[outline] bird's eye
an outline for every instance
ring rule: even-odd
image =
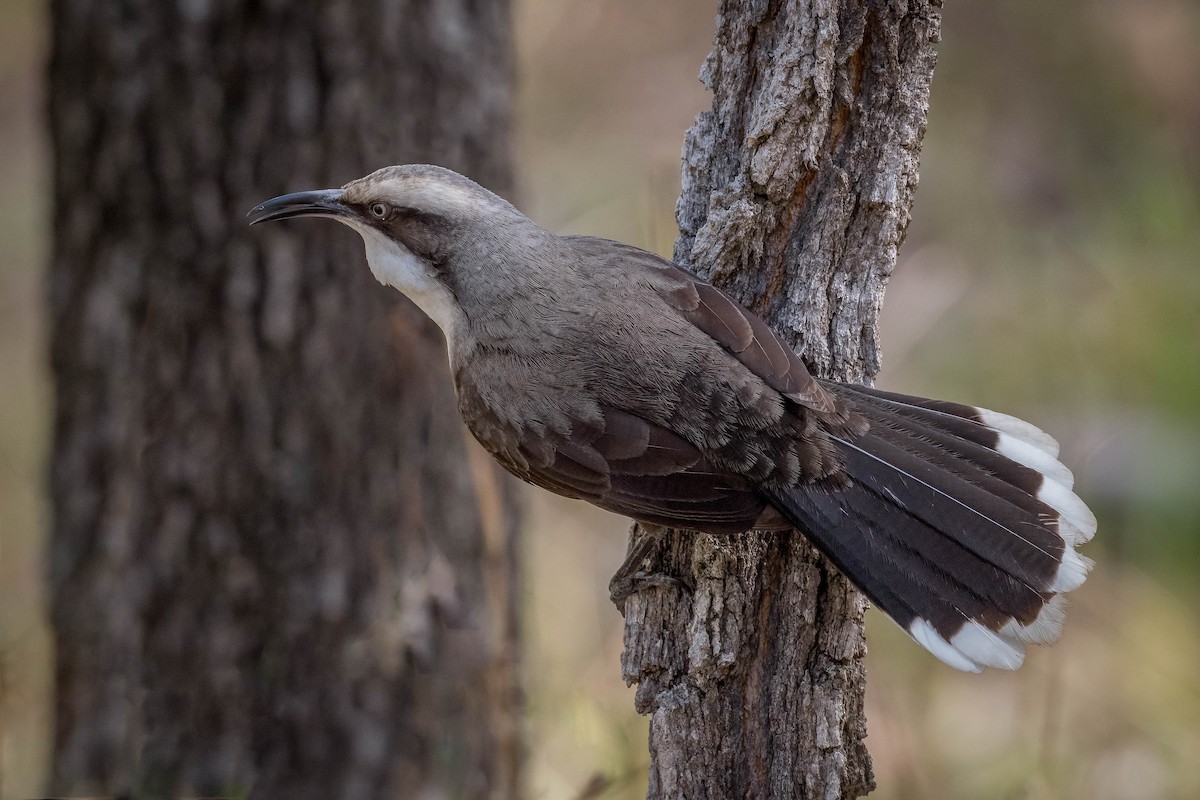
[[[375,202],[370,205],[370,211],[372,215],[381,220],[386,219],[390,214],[391,209],[390,209],[389,205],[383,202]]]

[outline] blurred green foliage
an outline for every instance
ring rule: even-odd
[[[1200,592],[1200,264],[1200,6],[1189,0],[1012,0],[1006,3],[947,3],[917,205],[883,313],[884,387],[984,404],[1033,420],[1055,434],[1102,526],[1087,553],[1100,561],[1091,581],[1076,594],[1062,644],[1033,654],[1018,674],[963,675],[942,667],[876,614],[869,623],[869,739],[882,798],[1082,798],[1139,800],[1200,797]],[[551,230],[600,234],[670,253],[682,134],[708,100],[695,76],[711,42],[714,3],[694,0],[642,4],[636,0],[526,0],[518,3],[520,205]],[[37,794],[49,745],[50,654],[42,601],[43,465],[50,420],[41,278],[46,252],[48,174],[39,114],[45,19],[43,0],[0,2],[0,389],[0,799]],[[529,798],[574,797],[597,772],[610,780],[606,798],[638,798],[644,793],[645,727],[619,677],[620,619],[606,599],[606,581],[623,553],[625,523],[616,517],[544,497],[531,498],[525,590],[530,751]]]

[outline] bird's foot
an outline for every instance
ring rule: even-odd
[[[610,598],[623,616],[625,612],[625,601],[633,594],[652,588],[675,588],[691,593],[695,588],[684,579],[666,574],[657,569],[662,538],[667,529],[659,526],[641,525],[642,535],[633,541],[625,559],[609,583]]]
[[[625,614],[625,602],[631,596],[649,589],[676,589],[691,594],[695,589],[690,583],[662,572],[648,572],[639,570],[631,575],[614,575],[608,585],[608,595],[621,614]]]
[[[611,580],[609,586],[611,600],[621,613],[625,614],[625,602],[630,596],[648,589],[661,588],[672,588],[691,593],[695,588],[685,580],[662,573],[654,573],[641,570],[625,574],[618,572]]]

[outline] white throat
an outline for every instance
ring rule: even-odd
[[[455,345],[466,330],[465,319],[462,310],[449,291],[438,279],[432,266],[403,246],[371,227],[353,219],[340,219],[361,234],[364,241],[367,262],[375,278],[382,284],[392,286],[407,296],[441,329],[446,340],[451,363],[455,362]]]

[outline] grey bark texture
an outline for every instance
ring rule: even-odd
[[[878,370],[877,315],[908,222],[916,184],[940,23],[939,0],[876,2],[864,0],[723,0],[718,11],[716,42],[700,76],[714,95],[712,111],[701,114],[684,142],[683,190],[676,210],[681,232],[673,256],[754,309],[795,345],[815,374],[850,381],[869,381]],[[800,535],[745,534],[731,539],[670,530],[662,537],[658,568],[693,585],[694,591],[666,588],[643,591],[626,601],[624,678],[638,685],[636,704],[651,720],[649,798],[853,798],[874,788],[870,760],[865,746],[863,597]]]
[[[57,698],[52,791],[59,794],[208,795],[277,798],[509,798],[517,794],[519,760],[514,515],[508,483],[465,435],[457,417],[440,335],[405,299],[373,283],[358,236],[336,225],[280,224],[250,231],[243,217],[252,204],[286,191],[338,185],[388,163],[434,161],[469,174],[502,193],[510,187],[509,136],[512,60],[508,2],[445,0],[162,3],[158,0],[54,0],[49,88],[54,167],[53,259],[50,270],[52,366],[57,398],[50,482],[53,513],[50,559]]]

